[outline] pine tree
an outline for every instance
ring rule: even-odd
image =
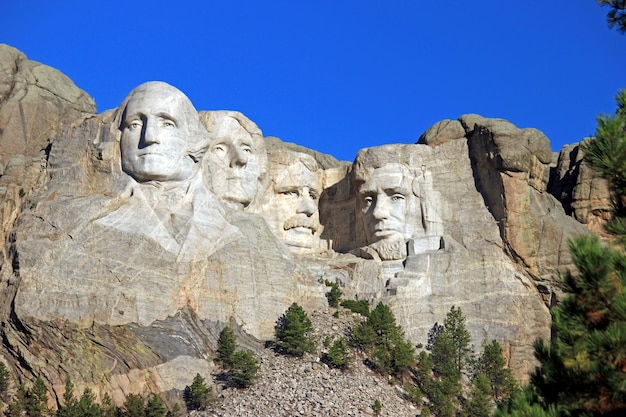
[[[506,368],[506,359],[504,358],[501,345],[494,339],[488,344],[484,344],[482,353],[476,363],[476,373],[483,373],[488,380],[495,400],[498,403],[505,401],[517,391],[517,384],[510,369]]]
[[[29,416],[34,417],[40,417],[48,414],[48,409],[47,405],[48,401],[48,391],[41,377],[37,377],[31,388],[27,392],[26,411]]]
[[[75,397],[74,386],[70,379],[65,383],[65,391],[63,396],[64,404],[58,408],[57,413],[56,412],[57,417],[82,417],[79,413],[78,406],[78,401]]]
[[[160,397],[153,393],[149,398],[145,407],[145,417],[165,417],[167,413],[167,408]]]
[[[144,417],[145,411],[145,405],[144,400],[142,396],[138,394],[134,394],[130,393],[126,398],[121,410],[121,417]]]
[[[187,404],[188,410],[204,410],[213,401],[212,394],[212,389],[206,385],[205,379],[198,373],[197,373],[193,380],[192,385],[185,388],[185,397]]]
[[[343,337],[335,340],[330,347],[326,356],[330,365],[330,366],[341,369],[345,369],[349,367],[353,360],[353,356],[350,354],[347,340]]]
[[[404,339],[404,332],[400,326],[396,324],[395,316],[389,307],[380,301],[370,313],[366,320],[358,324],[351,332],[351,341],[352,345],[364,351],[371,351],[371,359],[376,370],[383,374],[393,373],[400,376],[416,363],[415,350],[411,344]]]
[[[523,410],[542,410],[547,415],[621,416],[626,414],[626,154],[626,90],[621,90],[617,95],[618,107],[615,116],[599,116],[596,138],[588,142],[584,148],[586,158],[593,168],[609,180],[613,203],[613,218],[607,225],[606,230],[614,236],[613,246],[602,244],[596,236],[582,236],[569,241],[570,249],[577,272],[568,272],[560,282],[565,295],[561,303],[552,309],[552,339],[548,342],[538,342],[535,346],[535,354],[541,365],[532,377],[532,385],[503,407],[499,415],[522,415]]]
[[[454,350],[453,360],[455,364],[458,373],[461,374],[467,363],[471,351],[469,345],[472,337],[466,327],[466,319],[460,308],[452,306],[446,317],[444,324],[444,331],[448,336]]]
[[[338,283],[326,280],[325,283],[326,286],[330,286],[330,290],[326,294],[327,299],[330,307],[338,307],[342,293]]]
[[[312,339],[313,326],[306,312],[297,303],[293,303],[287,310],[283,316],[279,319],[275,327],[275,334],[278,348],[283,352],[289,355],[297,356],[301,356],[306,352],[311,352],[314,348],[314,343]]]
[[[483,373],[479,373],[473,380],[469,399],[465,403],[462,408],[461,417],[488,417],[491,415],[492,403],[492,396],[493,394],[490,387],[490,381]]]
[[[247,350],[241,350],[236,352],[232,355],[231,368],[231,376],[234,383],[241,388],[246,388],[250,386],[258,376],[259,365],[257,360],[251,352]]]
[[[10,380],[11,378],[10,373],[5,363],[0,361],[0,398],[5,399],[6,394],[9,387]]]
[[[168,417],[182,417],[183,415],[180,404],[177,401],[173,406],[171,411],[168,413]]]
[[[102,411],[99,405],[95,401],[95,395],[91,389],[87,387],[84,390],[78,402],[78,409],[81,417],[102,417]]]
[[[536,347],[536,354],[542,365],[533,380],[546,400],[576,412],[584,411],[602,414],[619,410],[626,412],[626,257],[622,250],[614,249],[602,245],[597,237],[584,237],[575,238],[569,245],[579,274],[568,273],[562,283],[567,296],[552,311],[553,320],[552,327],[555,336],[549,344],[539,343]]]
[[[118,408],[113,402],[111,398],[108,393],[105,393],[101,404],[102,416],[105,417],[116,417],[118,414]]]
[[[626,33],[626,0],[597,0],[597,2],[603,6],[608,6],[612,9],[607,13],[607,21],[610,28],[617,26],[617,30],[623,33]]]
[[[231,366],[231,356],[235,353],[236,347],[236,339],[234,333],[230,327],[226,325],[220,333],[217,346],[217,359],[223,366],[227,368]]]
[[[20,384],[17,389],[16,395],[15,396],[8,406],[7,413],[9,417],[17,417],[22,416],[24,411],[27,409],[28,399],[28,390],[24,384]]]

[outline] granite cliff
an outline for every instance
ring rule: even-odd
[[[31,61],[14,48],[0,44],[0,188],[2,252],[0,278],[2,358],[22,381],[41,375],[58,400],[68,377],[78,386],[109,392],[118,403],[129,393],[174,392],[188,384],[193,373],[211,374],[213,352],[220,329],[230,323],[244,345],[256,350],[273,337],[274,322],[293,301],[311,312],[327,309],[323,279],[339,283],[346,297],[388,303],[411,340],[422,343],[434,322],[442,322],[451,305],[462,307],[475,345],[479,346],[485,332],[503,344],[510,365],[521,379],[534,365],[531,345],[537,337],[549,338],[549,306],[558,301],[555,275],[571,266],[566,240],[577,234],[596,232],[608,212],[608,189],[583,163],[579,145],[565,147],[558,156],[552,152],[548,138],[536,129],[520,129],[504,120],[470,114],[435,124],[412,145],[389,145],[361,150],[352,164],[273,138],[264,138],[258,126],[239,112],[197,112],[182,92],[162,83],[147,83],[132,91],[117,109],[95,114],[94,101],[57,70]],[[163,133],[182,140],[181,148],[148,156],[141,150],[158,143]],[[179,152],[182,161],[174,165],[159,157],[172,157]],[[149,166],[140,162],[150,158],[157,162]],[[161,106],[174,115],[165,117]]]

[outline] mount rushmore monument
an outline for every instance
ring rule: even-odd
[[[241,343],[256,350],[273,337],[276,320],[295,301],[309,311],[328,309],[323,281],[338,282],[346,298],[388,303],[411,341],[422,344],[435,321],[441,323],[452,305],[462,307],[476,347],[486,334],[502,343],[510,366],[520,378],[534,367],[532,342],[550,336],[550,306],[558,300],[557,273],[572,267],[566,241],[577,234],[597,232],[609,209],[607,187],[585,165],[577,144],[553,154],[548,138],[534,128],[519,129],[507,121],[470,114],[435,124],[414,144],[392,144],[360,150],[351,164],[263,134],[256,124],[237,111],[198,111],[183,92],[163,82],[147,82],[133,89],[117,108],[96,115],[94,101],[57,70],[32,61],[11,47],[0,45],[0,185],[3,245],[0,276],[2,359],[19,378],[28,381],[40,374],[55,395],[60,396],[68,377],[78,386],[109,392],[118,403],[129,393],[164,392],[184,387],[195,372],[210,375],[217,336],[224,325],[232,325]]]

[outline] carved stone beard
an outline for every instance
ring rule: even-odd
[[[379,256],[381,260],[404,260],[407,256],[407,246],[405,241],[401,240],[397,240],[389,242],[383,240],[369,245],[370,248],[376,251]]]

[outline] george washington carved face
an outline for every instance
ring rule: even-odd
[[[208,137],[199,124],[197,113],[188,98],[176,88],[161,82],[150,82],[140,85],[131,92],[120,107],[118,121],[121,132],[120,146],[122,170],[139,181],[181,181],[190,178],[194,172],[198,154],[208,146]]]

